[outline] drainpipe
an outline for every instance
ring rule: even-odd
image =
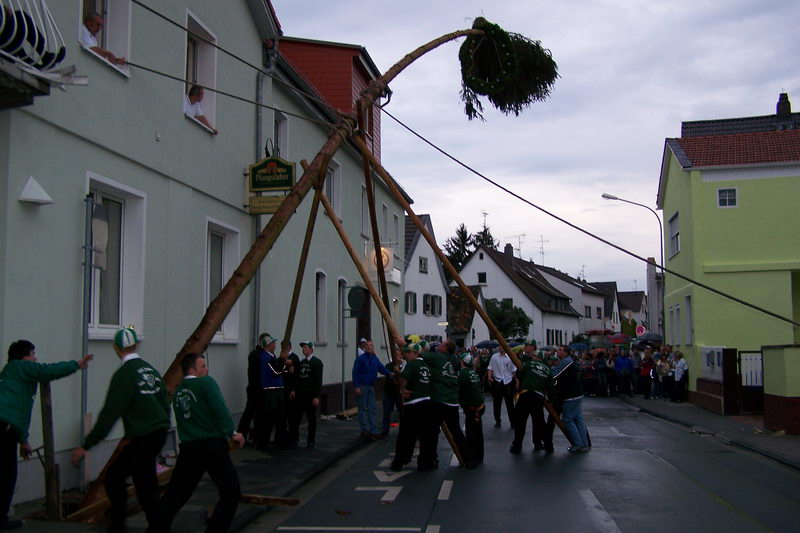
[[[262,134],[262,101],[263,83],[265,75],[260,70],[256,75],[255,99],[256,103],[254,144],[254,162],[261,160]],[[258,337],[260,333],[260,268],[259,266],[253,279],[253,302],[252,339],[251,346],[256,346],[258,342]],[[253,235],[254,241],[261,230],[261,215],[255,215],[253,218]]]
[[[84,200],[85,204],[85,225],[83,259],[82,341],[81,354],[86,355],[89,350],[89,324],[91,317],[91,299],[92,261],[92,220],[94,204],[94,198],[92,194],[87,194]],[[80,422],[81,434],[81,443],[87,432],[88,400],[88,367],[81,370],[81,417]],[[87,482],[87,474],[86,461],[81,461],[80,487],[85,490]]]

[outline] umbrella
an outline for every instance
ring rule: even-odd
[[[637,340],[642,341],[646,341],[660,343],[663,341],[662,335],[655,333],[651,332],[647,332],[637,337]]]
[[[621,333],[617,333],[608,337],[609,342],[613,344],[623,344],[631,342],[631,337],[627,335]]]
[[[569,348],[575,351],[585,351],[589,349],[589,348],[588,344],[580,342],[576,342],[569,345]]]
[[[499,343],[495,340],[485,340],[487,341],[482,341],[474,346],[478,347],[476,348],[483,349],[493,349],[498,347]]]

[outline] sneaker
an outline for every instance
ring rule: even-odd
[[[583,451],[583,447],[573,445],[568,448],[568,452],[572,454],[578,453],[582,451]]]

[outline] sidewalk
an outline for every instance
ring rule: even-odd
[[[326,419],[320,420],[317,425],[316,447],[310,450],[305,448],[305,423],[300,427],[300,447],[296,450],[273,450],[261,452],[249,447],[233,451],[231,457],[237,469],[243,493],[265,496],[289,497],[302,486],[338,460],[364,445],[357,420],[352,416],[349,420]],[[173,533],[198,533],[205,530],[207,515],[216,503],[218,497],[215,485],[205,475],[193,496],[176,517],[172,527]],[[91,525],[76,523],[26,519],[20,533],[78,533],[83,532],[100,533],[106,530],[104,525]],[[268,506],[240,503],[229,533],[235,533],[251,523],[268,510]],[[147,525],[142,511],[128,517],[127,524],[129,533],[145,532]],[[16,505],[16,515],[21,516],[42,509],[43,503]]]
[[[761,416],[721,416],[705,410],[689,403],[674,403],[663,400],[645,400],[640,394],[632,398],[620,397],[623,401],[636,407],[643,412],[690,428],[700,434],[710,435],[730,445],[740,447],[762,455],[796,469],[800,469],[800,435],[784,435],[765,430]]]

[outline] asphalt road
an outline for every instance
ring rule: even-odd
[[[584,411],[594,447],[588,452],[570,456],[564,436],[557,435],[555,453],[533,452],[529,437],[520,456],[507,452],[513,435],[504,420],[503,428],[494,429],[490,405],[484,420],[486,463],[473,471],[457,467],[444,438],[440,438],[438,471],[420,473],[413,463],[397,474],[388,468],[394,449],[394,438],[375,443],[331,472],[303,497],[302,507],[252,525],[246,532],[376,531],[442,533],[457,532],[671,532],[800,532],[800,472],[730,446],[716,440],[641,413],[615,399],[584,399]],[[282,520],[275,528],[274,518]]]

